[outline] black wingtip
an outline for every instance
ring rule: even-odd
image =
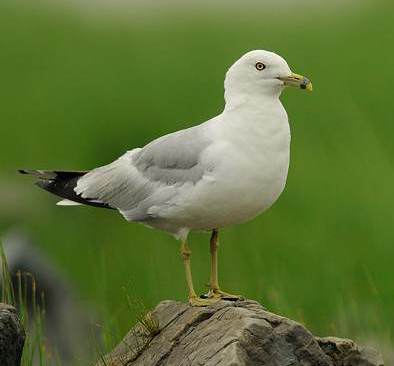
[[[18,173],[32,175],[38,178],[35,185],[59,197],[73,201],[81,204],[104,208],[112,209],[114,208],[105,203],[91,199],[83,198],[74,191],[78,181],[81,177],[87,173],[87,171],[58,171],[18,169]]]

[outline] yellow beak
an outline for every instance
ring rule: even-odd
[[[302,89],[304,89],[308,91],[312,91],[312,84],[310,80],[304,76],[292,73],[290,76],[285,77],[281,77],[277,78],[282,81],[283,81],[284,85],[287,86],[298,87]]]

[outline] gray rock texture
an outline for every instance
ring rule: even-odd
[[[260,304],[254,301],[247,300],[234,302],[221,301],[210,307],[192,307],[187,304],[173,301],[164,301],[159,304],[146,320],[134,327],[117,347],[96,365],[118,366],[122,365],[167,366],[233,366],[254,365],[277,366],[383,366],[383,361],[376,351],[358,346],[351,340],[330,337],[324,338],[315,337],[302,325],[294,321],[266,311]]]
[[[20,364],[22,353],[25,337],[24,331],[21,325],[15,308],[6,304],[0,303],[0,366],[19,366]]]

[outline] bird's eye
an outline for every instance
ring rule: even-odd
[[[261,62],[257,62],[255,65],[255,68],[259,71],[261,71],[265,69],[266,67],[266,65],[265,64]]]

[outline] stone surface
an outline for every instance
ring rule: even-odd
[[[317,342],[323,351],[330,357],[333,362],[333,365],[347,366],[351,366],[355,365],[360,366],[367,366],[384,365],[381,356],[373,349],[369,347],[361,347],[354,343],[352,340],[333,337],[328,337],[322,338],[316,337]]]
[[[6,304],[0,303],[0,366],[19,366],[20,364],[22,353],[25,337],[24,331],[21,325],[15,308]]]
[[[377,352],[371,349],[360,347],[350,340],[330,337],[324,338],[315,337],[301,324],[267,311],[255,301],[246,300],[236,302],[222,301],[212,306],[203,308],[193,307],[183,303],[172,301],[162,301],[151,314],[157,325],[157,334],[153,334],[152,329],[140,323],[130,331],[119,345],[97,365],[118,366],[122,365],[167,366],[211,366],[215,365],[226,366],[258,365],[273,366],[383,366],[383,361]]]

